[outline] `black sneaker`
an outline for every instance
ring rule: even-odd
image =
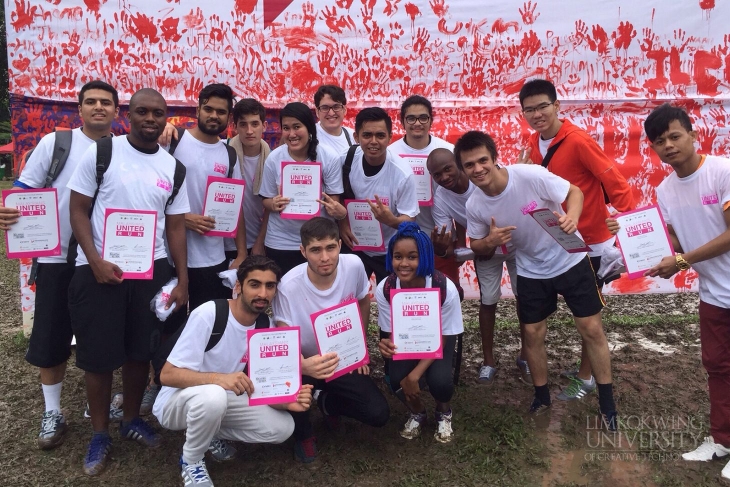
[[[606,413],[601,412],[602,423],[605,428],[609,431],[614,432],[618,430],[618,422],[617,411],[613,410]]]
[[[535,397],[531,405],[529,410],[529,414],[533,416],[539,416],[549,411],[551,406],[550,404],[544,404],[539,398]]]

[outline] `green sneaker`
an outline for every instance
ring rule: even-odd
[[[563,401],[570,401],[583,399],[588,394],[596,390],[596,384],[595,380],[592,376],[590,382],[588,385],[581,379],[576,377],[572,377],[569,384],[556,398]]]

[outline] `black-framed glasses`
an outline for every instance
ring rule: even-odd
[[[318,111],[325,114],[329,112],[331,110],[335,112],[335,113],[339,113],[343,111],[344,107],[344,105],[340,104],[335,104],[331,105],[321,105],[318,107]]]
[[[405,117],[405,121],[410,125],[414,125],[417,121],[424,125],[428,123],[429,122],[431,118],[429,115],[425,114],[418,115],[420,116],[410,115]]]
[[[552,106],[556,102],[545,102],[533,107],[528,107],[523,109],[522,112],[525,116],[533,116],[536,112],[545,113],[548,107]]]

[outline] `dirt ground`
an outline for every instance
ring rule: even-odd
[[[456,438],[450,445],[440,445],[433,440],[433,420],[420,439],[408,442],[396,433],[404,420],[405,408],[387,392],[392,411],[391,421],[382,429],[372,429],[346,420],[339,431],[327,431],[318,412],[313,415],[321,455],[312,466],[303,466],[293,461],[291,440],[279,446],[238,445],[238,459],[224,465],[208,463],[210,473],[217,486],[269,483],[277,486],[314,485],[359,486],[485,486],[718,486],[722,462],[700,464],[683,462],[679,455],[702,441],[708,430],[708,405],[705,374],[700,362],[696,294],[609,297],[604,319],[612,350],[615,396],[622,420],[620,435],[609,434],[598,429],[596,394],[579,403],[563,403],[554,399],[552,412],[537,422],[526,416],[533,390],[519,381],[514,362],[520,343],[513,301],[500,302],[495,342],[499,370],[495,384],[489,388],[476,384],[477,368],[481,361],[475,302],[464,303],[466,330],[461,380],[452,403]],[[17,262],[0,258],[0,462],[10,484],[21,486],[151,485],[162,486],[181,485],[177,463],[184,438],[183,433],[164,432],[165,446],[153,452],[117,436],[117,427],[113,426],[114,452],[109,469],[97,480],[82,475],[82,461],[91,430],[83,415],[85,396],[82,375],[71,360],[61,399],[71,427],[64,444],[51,452],[41,452],[34,446],[44,405],[36,371],[23,360],[28,341],[22,337],[17,278]],[[563,307],[550,321],[548,351],[552,398],[567,384],[558,373],[573,366],[579,355],[579,339]],[[382,367],[371,332],[371,349],[376,380],[384,391]]]

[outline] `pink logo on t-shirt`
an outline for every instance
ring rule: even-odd
[[[157,180],[157,186],[169,192],[170,191],[172,190],[172,186],[171,183],[163,179],[159,178]]]
[[[214,172],[221,173],[219,174],[227,175],[227,169],[228,169],[226,165],[219,163],[214,163]]]
[[[532,201],[526,205],[521,208],[521,212],[525,215],[529,214],[533,210],[537,209],[537,205],[538,206],[536,201]]]
[[[340,302],[340,304],[345,302],[353,300],[356,298],[354,293],[352,293],[344,297]]]
[[[717,204],[719,203],[719,199],[717,195],[718,194],[711,194],[709,195],[703,195],[702,198],[702,204],[704,205],[708,205]]]
[[[246,352],[242,357],[240,361],[240,363],[247,364],[247,363],[249,359],[249,355],[247,350]]]

